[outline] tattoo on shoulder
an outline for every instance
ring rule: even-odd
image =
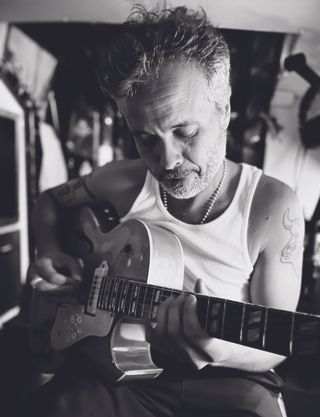
[[[55,190],[54,191],[54,198],[60,203],[64,205],[70,205],[75,201],[77,189],[78,190],[82,188],[86,190],[87,188],[85,184],[85,180],[84,177],[79,177],[81,178],[74,179],[63,185],[62,185]]]
[[[299,243],[301,240],[300,232],[301,228],[301,219],[299,218],[291,217],[290,214],[289,208],[287,208],[283,216],[283,220],[282,220],[284,228],[289,232],[290,236],[288,241],[285,245],[281,251],[281,255],[280,260],[283,263],[291,263],[295,270],[294,262],[297,255],[301,248]]]

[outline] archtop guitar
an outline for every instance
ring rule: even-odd
[[[78,222],[80,226],[77,237],[85,243],[77,246],[77,242],[72,243],[73,248],[85,263],[84,279],[89,283],[80,304],[59,305],[51,334],[51,344],[54,349],[63,350],[77,345],[108,374],[108,378],[119,381],[125,379],[154,378],[163,371],[152,362],[149,344],[146,340],[145,323],[156,321],[159,307],[169,296],[181,294],[184,274],[183,252],[179,239],[171,231],[136,220],[128,220],[106,233],[91,208],[86,207],[80,210]],[[310,355],[320,352],[320,316],[291,312],[248,303],[239,302],[196,294],[198,318],[201,325],[211,337],[286,356]]]

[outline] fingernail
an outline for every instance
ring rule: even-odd
[[[35,277],[31,280],[30,285],[33,286],[31,287],[35,289],[43,280],[41,277]]]
[[[82,277],[79,275],[76,274],[72,275],[72,278],[79,282],[83,281],[82,280]]]

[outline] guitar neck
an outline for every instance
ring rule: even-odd
[[[286,356],[296,356],[316,354],[320,353],[320,316],[281,310],[253,304],[234,301],[197,294],[195,294],[197,298],[197,309],[199,321],[203,329],[212,337],[258,349]],[[98,296],[97,307],[103,310],[150,321],[156,321],[159,307],[170,295],[178,296],[181,291],[151,285],[118,277],[107,276],[102,280]]]

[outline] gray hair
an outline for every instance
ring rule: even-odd
[[[218,109],[223,109],[229,102],[231,92],[230,83],[230,58],[228,46],[219,31],[209,21],[203,9],[196,11],[182,7],[148,12],[143,6],[136,6],[129,18],[123,25],[123,30],[119,37],[108,47],[100,79],[100,83],[104,91],[115,99],[134,96],[138,90],[150,83],[157,75],[162,64],[175,61],[196,63],[203,72],[208,82],[208,99],[216,104]]]

